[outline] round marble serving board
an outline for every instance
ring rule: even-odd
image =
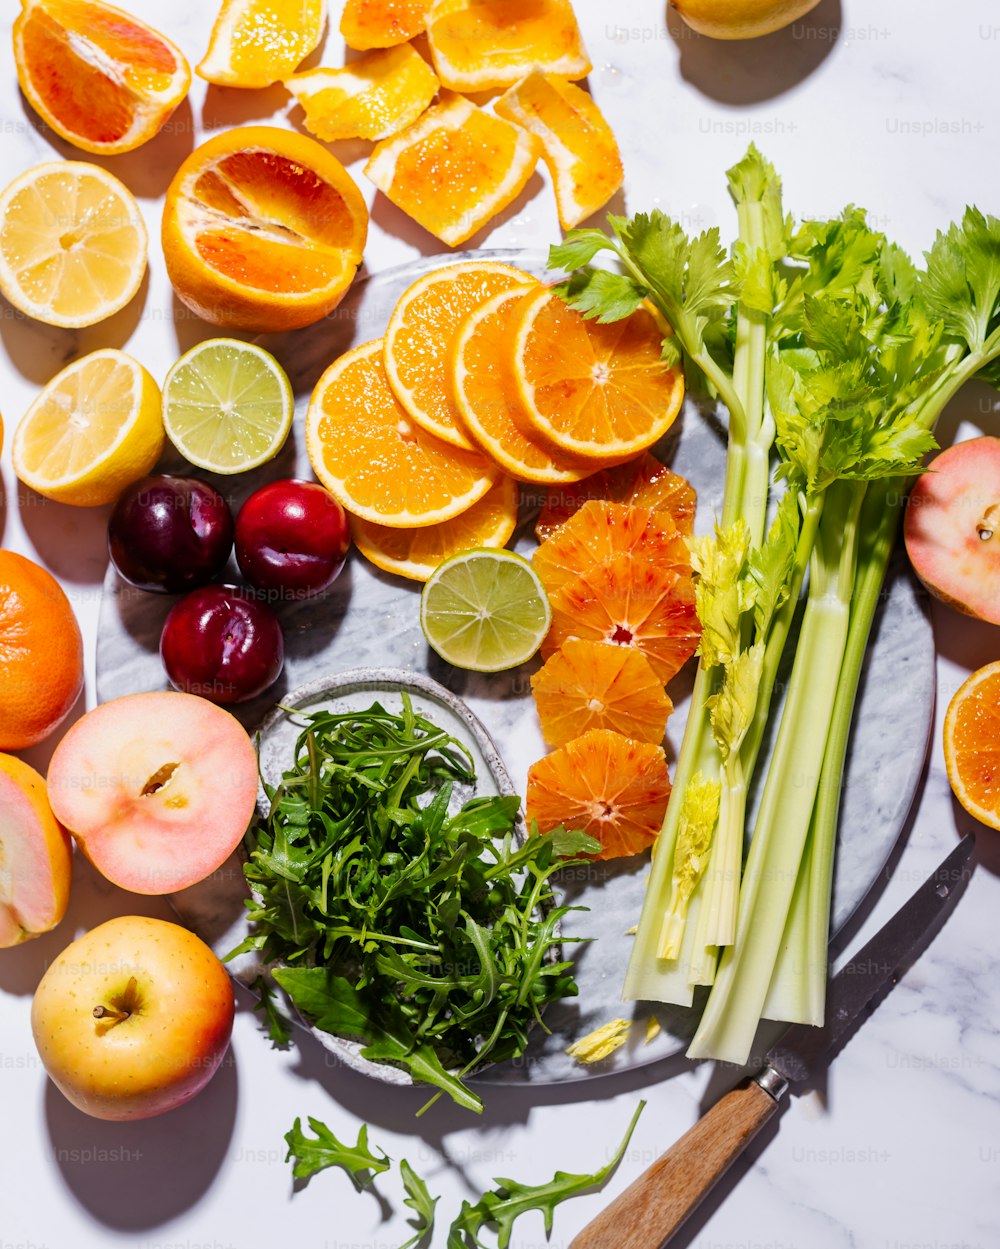
[[[905,822],[924,763],[933,719],[934,647],[926,604],[901,559],[891,568],[876,620],[862,681],[847,761],[834,889],[833,927],[839,931],[875,882]],[[303,684],[362,666],[405,668],[429,675],[468,703],[496,742],[517,790],[523,794],[529,765],[545,752],[528,684],[538,659],[502,674],[486,675],[452,669],[427,648],[418,622],[419,585],[381,572],[355,553],[330,591],[321,598],[277,605],[286,636],[286,665],[277,685],[236,712],[252,731],[285,693]],[[526,1054],[517,1062],[490,1067],[476,1078],[486,1081],[566,1082],[644,1066],[684,1050],[694,1024],[689,1011],[645,1003],[621,1003],[620,989],[648,873],[648,855],[573,871],[563,883],[564,900],[588,909],[571,912],[561,926],[564,939],[591,938],[565,948],[575,958],[579,997],[549,1007],[544,1018],[550,1034],[536,1028]],[[431,257],[357,281],[335,313],[308,330],[255,339],[274,353],[289,373],[296,396],[296,418],[286,446],[272,463],[237,478],[211,478],[235,508],[258,486],[277,477],[312,475],[303,439],[303,418],[311,390],[323,370],[344,350],[382,334],[398,295],[421,274],[459,259],[482,258],[509,263],[542,275],[546,258],[538,252],[495,250]],[[168,688],[157,651],[162,623],[175,598],[134,591],[109,568],[101,608],[97,656],[97,691],[99,702],[133,692]],[[656,452],[693,483],[698,492],[697,532],[708,532],[721,505],[725,451],[725,428],[688,398],[681,416]],[[248,932],[242,902],[248,893],[236,855],[211,877],[171,899],[180,914],[220,955],[230,951]],[[628,1042],[602,1063],[582,1067],[564,1053],[572,1041],[620,1015],[637,1020]],[[691,665],[669,687],[676,709],[668,725],[666,747],[671,767],[683,732],[692,680]],[[528,555],[534,547],[532,524],[539,500],[525,487],[514,548]],[[251,955],[228,964],[235,977],[249,985],[261,970]],[[655,1013],[663,1030],[646,1044],[646,1022]],[[184,461],[166,456],[162,468],[185,472]]]

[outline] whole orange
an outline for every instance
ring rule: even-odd
[[[68,598],[50,573],[31,560],[9,550],[0,550],[0,750],[15,750],[36,744],[50,734],[64,719],[76,701],[83,684],[83,648],[80,630]]]

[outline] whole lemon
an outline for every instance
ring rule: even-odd
[[[820,0],[671,0],[671,4],[690,27],[703,35],[722,40],[737,40],[754,38],[774,32],[787,26],[815,8]]]

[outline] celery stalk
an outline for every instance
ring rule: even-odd
[[[744,873],[735,944],[723,951],[713,988],[687,1055],[744,1063],[749,1054],[783,938],[818,785],[849,627],[857,543],[858,519],[865,492],[864,484],[839,482],[829,488],[810,573],[810,590],[787,698]]]

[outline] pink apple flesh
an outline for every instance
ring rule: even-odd
[[[68,836],[50,810],[43,778],[19,758],[0,753],[0,948],[10,947],[50,930],[63,918],[68,902],[72,864],[71,846]]]
[[[56,814],[97,869],[114,884],[139,894],[162,894],[182,889],[204,879],[220,866],[239,843],[254,814],[257,789],[257,755],[248,734],[232,715],[204,699],[185,693],[161,692],[122,697],[95,708],[72,727],[54,753],[48,772],[49,799]]]
[[[129,916],[109,920],[70,944],[52,963],[36,989],[31,1012],[32,1033],[46,1072],[69,1101],[84,1113],[104,1120],[132,1120],[157,1116],[189,1101],[209,1082],[228,1049],[234,1014],[234,998],[230,978],[210,948],[186,928],[157,919]]]
[[[937,456],[913,486],[905,518],[904,533],[907,552],[917,576],[932,594],[965,614],[1000,625],[1000,438],[980,437],[954,445]]]

